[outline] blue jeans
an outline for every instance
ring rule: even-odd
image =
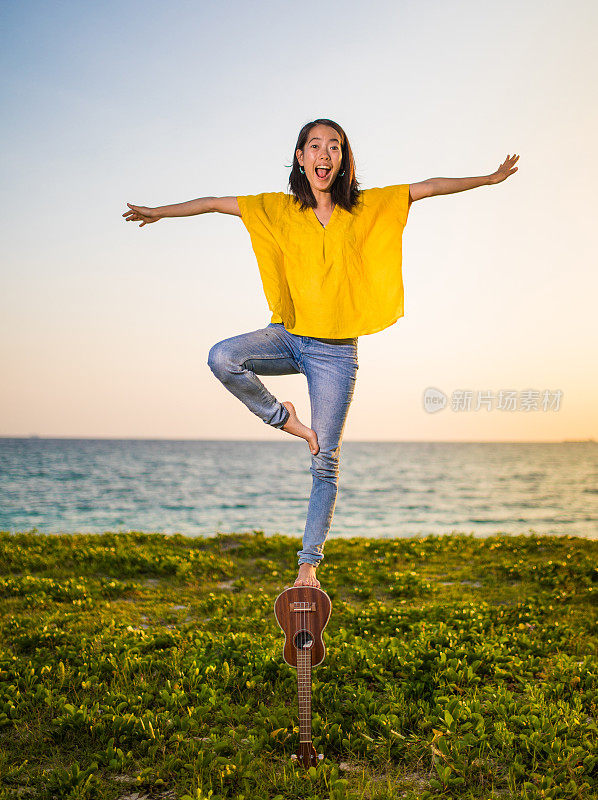
[[[207,364],[224,386],[265,423],[279,429],[285,425],[290,413],[267,389],[256,375],[281,375],[302,373],[306,376],[311,406],[311,428],[316,432],[320,449],[317,455],[311,456],[312,487],[303,539],[303,549],[297,552],[299,564],[309,563],[315,566],[324,558],[323,547],[331,526],[338,491],[340,451],[342,436],[355,385],[358,366],[357,337],[349,339],[325,339],[296,335],[288,332],[282,323],[270,323],[267,327],[232,337],[217,343],[210,349]]]

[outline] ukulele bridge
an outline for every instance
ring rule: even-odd
[[[316,603],[307,601],[298,601],[294,602],[290,602],[290,610],[297,612],[310,612],[316,610]]]

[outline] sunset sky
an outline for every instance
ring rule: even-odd
[[[403,237],[404,318],[380,333],[360,337],[357,385],[344,440],[527,441],[598,438],[597,302],[598,134],[595,43],[598,35],[598,3],[588,0],[510,2],[333,0],[324,3],[256,2],[24,2],[3,5],[2,80],[2,250],[0,292],[0,435],[283,440],[287,435],[264,424],[218,382],[207,365],[208,350],[217,341],[267,325],[270,318],[249,236],[239,218],[215,214],[165,220],[142,228],[123,219],[127,202],[154,207],[201,197],[285,191],[297,133],[308,120],[326,116],[342,124],[351,142],[361,188],[493,173],[508,154],[519,153],[518,172],[501,184],[414,202]],[[562,392],[558,409],[454,411],[450,404],[452,392],[483,392]],[[307,385],[303,375],[263,378],[279,400],[292,400],[303,422],[310,424]],[[429,414],[422,401],[428,386],[442,391],[450,401],[444,410]]]

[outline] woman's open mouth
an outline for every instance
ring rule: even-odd
[[[331,172],[331,168],[320,167],[316,167],[315,173],[316,172],[317,177],[323,180],[327,178]]]

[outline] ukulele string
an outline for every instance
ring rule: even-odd
[[[300,741],[303,740],[304,727],[302,718],[305,714],[304,706],[305,702],[304,687],[305,680],[304,669],[305,664],[304,661],[304,650],[305,640],[304,633],[301,633],[300,641],[301,647],[301,668],[299,681],[300,687]],[[305,631],[305,607],[304,603],[305,589],[303,589],[300,610],[300,619],[301,631]]]
[[[308,617],[307,606],[308,602],[306,598],[303,603],[303,659],[303,738],[306,739],[307,735],[307,652],[309,649],[309,644],[307,630],[308,627],[307,622]],[[306,595],[309,595],[309,589],[307,586],[304,591]]]
[[[304,722],[305,730],[305,737],[307,738],[308,734],[309,718],[310,711],[309,706],[309,696],[310,688],[308,685],[308,681],[312,678],[308,673],[308,657],[311,651],[310,646],[309,631],[311,627],[308,623],[310,620],[310,613],[308,609],[308,604],[311,605],[311,591],[308,587],[308,598],[304,607],[305,609],[305,638],[306,644],[304,664],[304,714],[305,718]]]

